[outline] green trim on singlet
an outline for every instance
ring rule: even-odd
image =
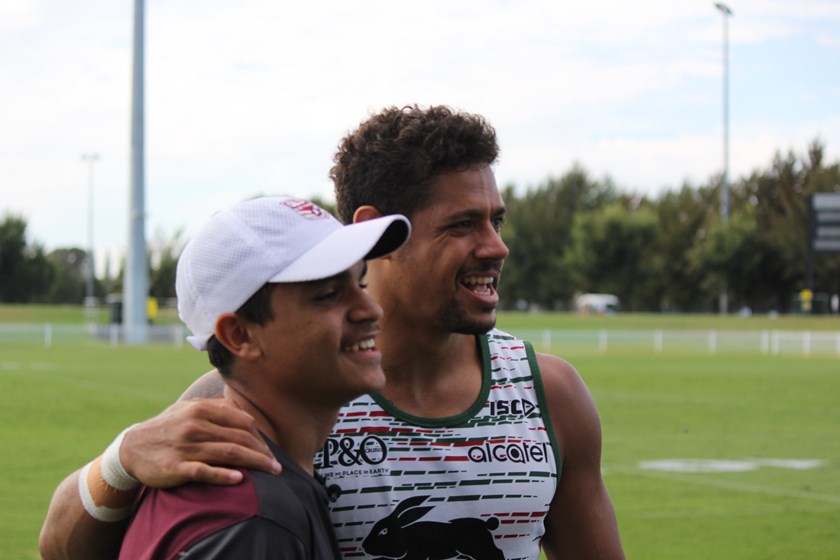
[[[541,373],[532,344],[528,341],[523,340],[539,403],[539,405],[545,427],[548,433],[554,455],[557,468],[557,478],[561,478],[563,464],[561,451],[554,430],[549,407],[545,393],[544,386]]]
[[[378,392],[370,394],[375,402],[386,412],[403,421],[420,427],[435,428],[457,426],[467,421],[480,412],[485,405],[489,394],[491,381],[489,357],[489,345],[487,335],[477,335],[476,340],[481,354],[482,370],[482,386],[478,396],[470,407],[460,414],[441,418],[428,418],[415,416],[401,410]]]

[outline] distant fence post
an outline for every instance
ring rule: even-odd
[[[550,351],[551,347],[551,331],[548,329],[544,329],[542,332],[542,345],[546,352]]]
[[[48,323],[44,327],[44,341],[45,347],[52,347],[52,325]]]
[[[710,330],[708,334],[708,351],[710,355],[715,355],[717,350],[717,334],[715,330]]]
[[[772,354],[775,355],[779,354],[780,350],[780,335],[779,331],[775,330],[772,333],[771,348],[772,346]]]
[[[654,334],[654,349],[657,354],[661,354],[663,349],[663,330],[656,330]]]
[[[605,330],[600,330],[599,335],[599,352],[604,355],[607,351],[608,343],[608,331],[604,329]],[[840,335],[838,335],[838,352],[840,352]]]
[[[811,332],[806,330],[803,334],[803,353],[806,357],[810,357],[811,341]]]
[[[183,328],[179,325],[173,325],[172,329],[173,337],[173,341],[175,345],[179,349],[183,347],[184,338],[183,333]]]
[[[762,330],[761,333],[761,341],[760,348],[762,354],[768,354],[770,350],[770,335],[768,330]]]

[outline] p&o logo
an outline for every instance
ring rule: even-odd
[[[347,467],[363,465],[378,465],[386,460],[388,453],[387,447],[384,441],[378,437],[369,435],[357,442],[357,438],[349,437],[338,438],[334,437],[328,438],[322,451],[322,460],[319,468],[326,469],[337,466]]]

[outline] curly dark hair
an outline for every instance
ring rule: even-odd
[[[399,213],[410,217],[427,202],[430,195],[429,184],[442,173],[466,170],[474,166],[491,165],[498,159],[499,150],[494,129],[482,116],[458,111],[445,106],[434,106],[424,109],[415,104],[401,108],[389,107],[370,117],[340,142],[329,177],[334,181],[338,215],[346,223],[350,223],[357,208],[364,205],[372,205],[385,215]]]

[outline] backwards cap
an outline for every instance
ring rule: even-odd
[[[216,320],[220,314],[234,312],[266,283],[304,282],[327,278],[345,271],[359,261],[385,256],[402,246],[410,236],[410,224],[404,216],[392,215],[344,226],[328,212],[311,202],[288,197],[265,197],[242,202],[215,214],[187,245],[179,258],[176,275],[176,288],[179,316],[193,334],[186,339],[197,349],[205,351],[207,342],[214,333]]]

